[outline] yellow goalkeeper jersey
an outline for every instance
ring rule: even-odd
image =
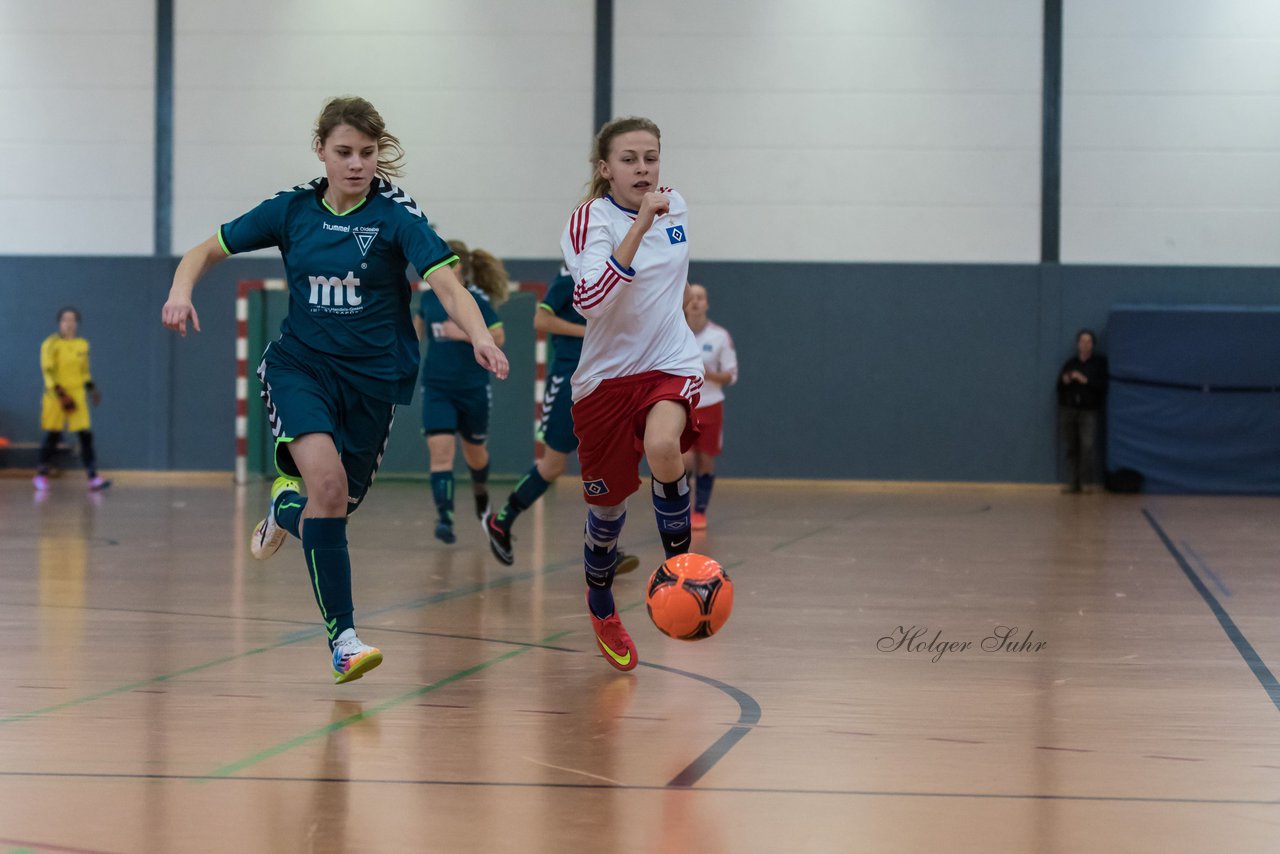
[[[55,333],[47,338],[41,345],[41,364],[46,391],[52,391],[55,386],[60,386],[70,394],[83,394],[85,384],[91,381],[89,361],[89,341],[80,337],[66,339]]]
[[[77,432],[91,429],[85,385],[91,381],[89,362],[89,343],[83,338],[64,339],[56,333],[48,337],[41,345],[41,365],[45,386],[42,403],[41,426],[43,430],[58,432],[65,430]],[[61,387],[70,402],[70,408],[54,391],[54,386]]]

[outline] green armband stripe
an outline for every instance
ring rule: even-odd
[[[555,313],[554,308],[547,303],[543,302],[538,304],[538,308],[545,310],[553,314]]]
[[[492,324],[487,327],[489,330],[500,328],[504,325],[502,321],[499,321]]]
[[[457,255],[453,255],[448,258],[421,272],[421,274],[424,279],[428,277],[434,272],[439,269],[446,266],[453,266],[459,262],[459,259]]]
[[[217,234],[218,241],[220,246],[226,255],[230,256],[234,254],[226,244],[223,236],[221,227],[219,227]]]

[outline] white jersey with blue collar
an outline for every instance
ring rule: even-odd
[[[588,395],[604,380],[658,371],[678,376],[703,378],[702,356],[682,312],[689,263],[688,210],[684,198],[670,188],[659,189],[671,199],[668,214],[657,217],[644,236],[630,267],[621,266],[612,255],[633,224],[637,212],[621,207],[609,196],[588,201],[574,211],[562,235],[562,254],[575,283],[573,306],[587,321],[581,359],[572,381],[574,402]]]
[[[736,384],[738,377],[738,365],[736,353],[731,336],[726,329],[709,320],[703,329],[695,334],[695,340],[700,350],[705,372],[730,373],[729,382],[722,384],[707,379],[703,386],[698,408],[702,409],[721,402],[725,399],[724,386]]]

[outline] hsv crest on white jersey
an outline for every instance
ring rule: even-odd
[[[738,380],[738,364],[736,354],[731,337],[727,330],[715,323],[709,320],[703,329],[695,334],[695,340],[700,352],[705,371],[712,372],[728,372],[732,375],[729,383],[723,384],[707,379],[701,389],[701,397],[698,405],[699,409],[714,405],[723,401],[725,397],[723,389],[724,385],[733,385]]]
[[[572,378],[574,402],[590,394],[603,380],[655,371],[686,377],[702,377],[702,358],[683,314],[683,298],[688,272],[689,258],[687,226],[688,210],[684,198],[670,188],[659,188],[671,200],[668,214],[656,218],[644,237],[629,268],[622,267],[612,256],[633,224],[637,212],[622,208],[609,196],[588,201],[574,211],[562,235],[562,254],[575,283],[573,306],[588,321],[579,366]]]

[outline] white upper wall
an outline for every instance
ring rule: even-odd
[[[1280,47],[1280,3],[1265,0],[1072,0],[1064,4],[1064,109],[1061,255],[1063,262],[1273,265],[1280,261]]]
[[[223,0],[176,0],[176,77],[174,251],[179,253],[214,234],[216,228],[281,189],[324,174],[311,149],[310,131],[324,102],[333,95],[360,94],[376,106],[407,152],[405,176],[396,181],[421,204],[443,237],[460,238],[504,257],[555,257],[561,231],[585,184],[592,114],[594,6],[593,0],[402,0],[362,5],[343,0]]]
[[[1025,0],[805,0],[787,4],[768,0],[652,0],[642,3],[617,2],[613,113],[647,115],[661,126],[664,144],[662,180],[682,191],[691,205],[691,242],[694,259],[840,261],[1036,261],[1039,253],[1042,4]]]
[[[1027,0],[698,0],[616,1],[615,112],[650,115],[665,131],[664,177],[692,202],[694,258],[841,261],[1035,261],[1039,255],[1041,3]],[[181,252],[276,190],[321,174],[310,150],[310,128],[326,96],[355,93],[371,98],[406,145],[409,173],[401,180],[443,232],[509,257],[552,257],[566,216],[583,190],[592,125],[594,0],[388,0],[356,9],[347,0],[176,0],[173,251]],[[1280,4],[1270,0],[1070,0],[1065,6],[1062,260],[1075,263],[1280,264]],[[0,155],[9,166],[0,185],[0,254],[148,255],[153,252],[155,0],[0,0]]]
[[[4,178],[0,191],[0,254],[149,255],[153,251],[155,0],[0,0],[0,141]]]

